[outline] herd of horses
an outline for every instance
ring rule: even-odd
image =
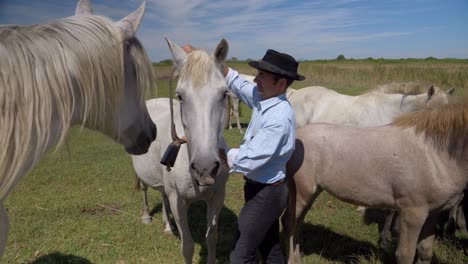
[[[217,151],[226,146],[223,136],[228,88],[220,70],[228,53],[228,44],[223,38],[211,55],[201,49],[186,53],[177,45],[166,38],[178,76],[173,116],[168,97],[144,101],[145,90],[155,87],[153,71],[149,58],[135,34],[145,9],[144,3],[135,12],[116,22],[101,16],[93,15],[89,0],[79,0],[74,16],[46,24],[30,26],[2,25],[0,31],[0,142],[3,147],[0,153],[0,257],[6,245],[8,230],[8,218],[3,202],[13,187],[40,159],[51,146],[62,144],[70,126],[78,125],[102,132],[124,146],[131,157],[139,183],[144,191],[143,223],[150,223],[146,188],[154,188],[162,193],[165,232],[173,232],[168,215],[173,216],[180,235],[185,263],[192,263],[194,243],[189,230],[187,210],[193,200],[207,201],[207,227],[208,263],[216,263],[216,246],[218,235],[219,214],[224,202],[228,170],[221,162]],[[440,88],[413,83],[400,83],[380,87],[358,96],[347,96],[319,86],[288,90],[287,96],[296,114],[297,124],[296,149],[287,166],[288,206],[282,218],[284,232],[288,246],[288,263],[301,261],[296,230],[317,197],[324,190],[343,201],[367,207],[391,209],[398,213],[399,235],[396,257],[397,263],[429,263],[432,257],[435,225],[440,213],[457,205],[461,200],[468,181],[468,101],[449,103],[447,98],[454,90],[444,92]],[[181,146],[179,158],[171,170],[159,164],[165,149],[172,141],[169,135],[173,129],[183,132],[189,142]]]

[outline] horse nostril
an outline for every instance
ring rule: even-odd
[[[215,167],[212,169],[211,174],[213,177],[217,175],[220,165],[220,162],[218,161],[215,162]]]
[[[192,162],[190,166],[193,170],[196,170],[195,163]]]

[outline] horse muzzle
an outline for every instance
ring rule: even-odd
[[[157,129],[155,124],[151,121],[150,120],[149,131],[143,130],[137,137],[134,144],[130,146],[126,146],[125,149],[129,154],[134,155],[140,155],[145,154],[148,150],[152,142],[156,139],[157,133]]]
[[[220,163],[221,162],[217,161],[212,164],[212,166],[207,166],[204,168],[197,166],[197,163],[192,162],[190,166],[190,172],[193,176],[199,186],[208,186],[212,185],[216,183],[216,177],[220,170]]]
[[[216,183],[216,179],[214,177],[208,176],[202,176],[200,177],[196,177],[195,179],[198,185],[201,186],[210,186],[215,184]]]

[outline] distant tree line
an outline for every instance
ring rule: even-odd
[[[346,58],[343,54],[339,54],[335,59],[331,59],[303,60],[299,61],[324,62],[334,62],[338,61],[342,62],[365,61],[380,63],[383,62],[394,62],[405,61],[412,62],[423,61],[446,62],[454,61],[455,62],[468,62],[468,59],[445,58],[441,59],[436,58],[431,56],[424,58],[407,58],[393,59],[377,58],[369,57],[362,59]],[[238,59],[238,58],[233,56],[225,61],[227,62],[242,63],[246,63],[254,60],[250,58],[243,60]],[[164,65],[168,64],[172,64],[172,59],[166,59],[158,62],[157,64],[161,64]]]

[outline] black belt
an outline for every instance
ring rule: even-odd
[[[281,184],[285,182],[285,178],[284,178],[273,183],[263,183],[255,181],[245,176],[244,175],[244,180],[249,183],[257,185],[270,186],[276,186]]]

